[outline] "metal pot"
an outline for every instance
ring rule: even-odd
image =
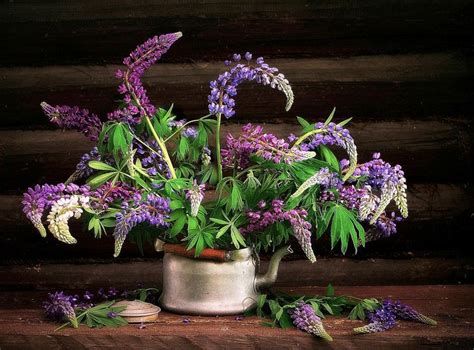
[[[196,259],[165,251],[163,266],[163,289],[160,299],[160,304],[164,309],[181,314],[206,315],[225,315],[240,314],[255,307],[260,288],[268,287],[275,282],[280,261],[286,255],[293,252],[289,246],[277,250],[271,258],[267,272],[263,274],[258,274],[258,258],[251,248],[227,252],[228,261],[216,261]]]

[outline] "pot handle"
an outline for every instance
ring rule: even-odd
[[[199,256],[195,256],[195,249],[188,249],[183,245],[179,244],[175,244],[165,243],[162,241],[157,239],[155,242],[155,251],[163,251],[166,253],[171,253],[183,256],[190,258],[210,260],[224,262],[229,260],[229,255],[228,251],[224,250],[215,249],[209,248],[204,249]]]

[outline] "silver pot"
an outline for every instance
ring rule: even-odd
[[[267,272],[263,274],[258,274],[258,258],[250,248],[229,252],[230,261],[221,262],[191,258],[169,252],[165,252],[163,264],[163,289],[160,299],[160,305],[166,310],[182,314],[205,315],[224,315],[239,314],[255,307],[260,288],[268,287],[275,282],[280,261],[286,255],[292,252],[289,246],[277,250],[271,258]]]

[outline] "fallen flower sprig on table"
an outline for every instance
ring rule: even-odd
[[[70,325],[74,328],[78,328],[79,324],[85,324],[91,328],[100,328],[104,326],[111,327],[119,327],[129,323],[117,314],[124,311],[125,307],[121,306],[114,307],[115,299],[138,299],[142,301],[148,301],[156,303],[158,291],[156,288],[142,288],[129,291],[119,292],[116,288],[110,287],[108,290],[101,288],[94,294],[86,290],[82,296],[66,294],[62,291],[48,294],[48,300],[43,303],[43,307],[47,318],[59,322],[66,322],[55,330],[58,330]]]
[[[369,320],[369,324],[361,327],[354,328],[354,334],[381,332],[393,328],[396,324],[397,319],[416,321],[430,325],[437,325],[436,321],[418,312],[411,307],[398,301],[385,300],[381,301],[375,298],[362,299],[351,296],[335,296],[333,287],[329,285],[325,296],[292,296],[281,294],[260,294],[256,308],[245,315],[254,315],[271,320],[271,322],[262,322],[264,326],[287,328],[295,327],[306,332],[322,338],[328,341],[332,341],[332,337],[324,330],[323,319],[327,316],[339,316],[348,312],[348,318],[352,320]]]

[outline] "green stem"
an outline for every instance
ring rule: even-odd
[[[320,129],[316,129],[311,131],[310,131],[304,134],[300,137],[297,140],[294,144],[294,146],[297,146],[307,138],[312,135],[323,132],[324,131]]]
[[[222,168],[221,151],[220,138],[221,118],[221,113],[217,113],[217,117],[216,134],[215,139],[216,137],[216,154],[217,164],[218,182],[222,181],[223,173]]]
[[[176,180],[176,175],[174,167],[170,158],[169,155],[168,151],[165,144],[162,139],[158,136],[153,126],[149,117],[145,115],[144,117],[149,128],[151,132],[162,152],[162,156],[168,167],[172,178]]]

